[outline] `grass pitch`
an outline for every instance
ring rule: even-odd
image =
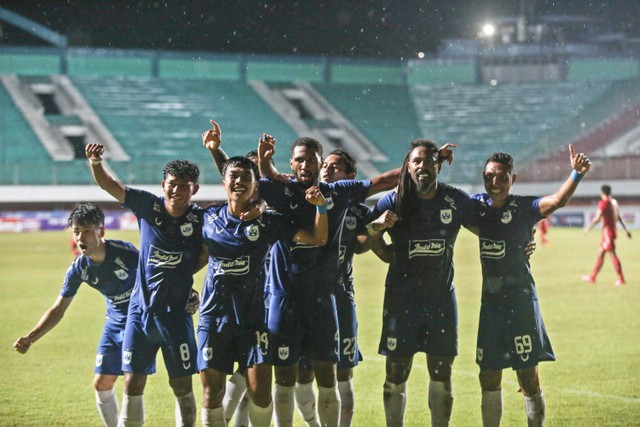
[[[580,282],[580,276],[592,270],[600,237],[597,229],[585,237],[579,229],[552,228],[548,233],[553,245],[539,248],[532,258],[532,267],[538,288],[543,315],[558,361],[540,364],[541,380],[547,403],[547,426],[637,426],[640,415],[640,256],[639,234],[632,241],[621,235],[618,240],[618,249],[628,284],[614,288],[615,274],[608,258],[595,286]],[[83,285],[61,323],[23,355],[13,351],[12,344],[17,338],[29,332],[59,293],[65,272],[73,258],[69,251],[67,231],[26,234],[0,234],[1,312],[0,333],[0,426],[100,426],[101,422],[97,413],[92,385],[95,351],[104,321],[104,302],[99,293]],[[481,281],[476,237],[462,230],[455,250],[456,282],[459,310],[459,355],[453,367],[454,404],[451,426],[481,426],[478,369],[474,361]],[[356,408],[353,426],[384,426],[382,387],[384,380],[384,358],[377,354],[386,266],[369,254],[356,257],[356,285],[360,328],[359,341],[365,360],[355,371]],[[174,402],[162,361],[158,359],[158,374],[149,377],[145,393],[147,426],[168,426],[174,423]],[[424,354],[417,354],[409,383],[409,395],[405,421],[407,426],[428,425],[427,389],[428,379]],[[523,399],[513,372],[505,370],[503,380],[504,426],[526,425]],[[108,231],[107,237],[138,242],[137,232]],[[194,377],[194,388],[199,408],[201,397],[199,377]],[[202,286],[203,272],[196,275],[196,287]],[[120,401],[122,396],[122,379],[116,387]],[[305,425],[296,413],[296,426]]]

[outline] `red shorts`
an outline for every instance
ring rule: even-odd
[[[615,240],[617,236],[615,229],[609,227],[605,227],[602,230],[601,244],[600,242],[601,248],[605,251],[611,251],[615,250]]]

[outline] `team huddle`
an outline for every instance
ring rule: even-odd
[[[191,376],[199,372],[203,393],[201,420],[203,426],[226,426],[233,416],[236,425],[291,426],[296,405],[308,426],[350,426],[355,411],[354,369],[362,359],[358,346],[352,262],[355,254],[371,250],[388,265],[379,352],[386,357],[386,378],[383,389],[386,426],[403,426],[409,376],[415,353],[426,353],[429,376],[428,401],[432,426],[448,426],[453,406],[451,371],[457,351],[457,308],[454,281],[453,252],[461,226],[478,235],[483,283],[476,361],[480,368],[483,426],[499,426],[502,413],[502,369],[514,368],[524,396],[528,426],[543,426],[545,421],[545,402],[538,375],[537,363],[555,358],[542,318],[529,262],[531,234],[536,223],[567,204],[592,162],[569,145],[571,174],[555,193],[542,197],[512,195],[511,188],[517,177],[511,155],[498,152],[487,157],[482,176],[486,192],[472,196],[457,188],[437,181],[441,168],[453,159],[452,147],[424,139],[413,140],[401,167],[367,180],[356,180],[356,161],[343,149],[324,154],[322,144],[310,137],[298,138],[290,148],[291,175],[279,173],[274,164],[275,139],[264,133],[255,152],[229,158],[221,147],[221,128],[212,120],[212,128],[202,134],[203,146],[211,153],[227,196],[226,203],[201,208],[190,200],[198,191],[199,167],[187,160],[174,160],[163,167],[162,196],[126,186],[112,177],[103,163],[105,147],[97,143],[85,146],[94,182],[137,216],[140,235],[139,250],[131,243],[105,239],[104,214],[94,203],[80,203],[67,220],[80,254],[68,269],[60,296],[29,334],[16,340],[15,349],[22,353],[59,323],[82,282],[104,294],[107,305],[106,321],[96,356],[94,386],[100,415],[106,426],[143,426],[145,421],[144,390],[148,375],[155,373],[156,354],[161,350],[176,402],[176,425],[195,426],[197,411]],[[200,295],[194,291],[193,274],[207,266]],[[125,375],[121,409],[113,387],[119,375]],[[369,196],[388,191],[372,208],[364,202]],[[197,329],[192,320],[198,310]]]

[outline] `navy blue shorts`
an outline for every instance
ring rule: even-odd
[[[454,288],[448,293],[427,296],[387,289],[385,293],[383,315],[383,325],[378,354],[395,357],[411,357],[418,352],[424,352],[430,355],[439,356],[457,356],[457,306]]]
[[[130,308],[124,334],[122,361],[122,371],[149,375],[155,373],[155,361],[158,350],[162,349],[163,358],[170,379],[196,374],[197,353],[192,316],[182,310],[152,315]]]
[[[210,368],[232,375],[234,371],[234,363],[238,362],[238,369],[242,372],[248,367],[267,362],[268,336],[266,330],[250,329],[242,328],[230,323],[217,323],[209,324],[201,322],[198,326],[197,332],[198,350],[198,370]]]
[[[542,318],[535,287],[531,286],[527,288],[505,288],[494,294],[484,294],[482,298],[477,343],[476,362],[483,370],[500,370],[510,367],[517,371],[535,366],[541,361],[554,361],[555,357]]]
[[[347,294],[339,292],[336,296],[336,300],[338,315],[340,343],[339,344],[340,359],[338,363],[338,369],[346,369],[356,367],[359,362],[363,360],[359,347],[357,338],[358,324],[356,314],[356,308],[354,300]]]
[[[96,355],[94,372],[97,374],[118,376],[123,375],[122,366],[122,348],[124,333],[124,327],[108,322],[104,325],[103,332],[98,345]]]
[[[339,335],[335,299],[333,295],[299,298],[293,298],[272,294],[270,300],[268,327],[270,333],[269,342],[269,361],[276,366],[288,366],[298,362],[302,354],[310,359],[334,362],[338,362],[338,345]]]

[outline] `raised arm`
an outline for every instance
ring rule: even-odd
[[[60,322],[73,299],[73,297],[66,297],[58,296],[54,304],[47,310],[33,329],[25,336],[19,338],[13,345],[15,350],[23,354],[27,352],[33,343],[42,337],[56,326]]]
[[[202,133],[202,143],[205,148],[207,148],[212,156],[214,163],[218,171],[222,174],[222,167],[224,162],[229,158],[220,146],[221,142],[221,130],[218,124],[214,120],[210,120],[212,128]]]
[[[591,163],[587,156],[583,153],[575,153],[573,145],[569,144],[569,149],[572,172],[570,176],[554,194],[543,197],[539,203],[540,211],[542,216],[546,217],[550,215],[556,210],[565,206],[574,193],[581,179],[590,170]]]
[[[310,203],[316,205],[316,213],[314,226],[313,230],[300,229],[294,236],[293,241],[318,246],[324,246],[328,240],[328,223],[326,201],[324,197],[317,186],[312,186],[306,190],[305,198]]]
[[[124,185],[111,176],[106,170],[102,163],[104,151],[104,145],[93,143],[87,145],[85,149],[85,155],[89,160],[93,178],[96,183],[104,190],[121,203],[124,202],[126,190]]]
[[[259,139],[258,146],[258,164],[261,176],[270,179],[274,179],[278,176],[278,172],[273,163],[272,158],[275,152],[276,139],[272,136],[266,133]]]

